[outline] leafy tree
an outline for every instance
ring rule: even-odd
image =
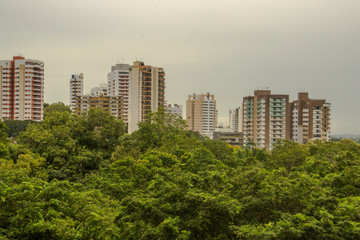
[[[71,113],[71,112],[70,108],[63,103],[61,102],[55,102],[57,103],[47,104],[47,106],[45,102],[44,107],[44,116],[52,112],[66,112]]]
[[[66,111],[50,111],[41,124],[31,124],[10,144],[7,137],[5,124],[0,125],[0,239],[300,239],[360,239],[360,145],[348,140],[333,142],[315,141],[302,145],[288,141],[279,141],[271,152],[253,146],[231,147],[223,142],[210,140],[185,129],[185,123],[162,111],[149,114],[149,121],[139,124],[140,129],[132,134],[124,134],[124,123],[116,120],[107,112],[93,108],[86,115],[73,115]]]
[[[9,137],[16,137],[18,136],[20,132],[25,131],[27,126],[30,124],[33,124],[37,122],[30,120],[4,120],[4,123],[7,127],[8,128],[7,133]]]

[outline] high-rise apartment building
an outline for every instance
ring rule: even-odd
[[[188,130],[198,131],[202,135],[211,138],[214,131],[217,125],[217,120],[216,101],[213,94],[208,93],[206,94],[202,94],[198,95],[194,94],[188,96],[188,100],[186,102],[186,118],[188,125]]]
[[[122,118],[128,126],[128,132],[131,133],[138,129],[138,123],[140,122],[147,121],[145,115],[150,111],[157,111],[159,106],[164,106],[165,100],[165,74],[162,68],[145,65],[144,62],[139,61],[135,61],[133,65],[125,64],[117,64],[111,67],[111,71],[107,77],[108,82],[107,87],[107,96],[120,96],[122,99]],[[102,91],[100,88],[93,90],[95,95]]]
[[[146,115],[149,111],[156,112],[159,106],[164,106],[165,102],[165,74],[163,68],[157,67],[153,67],[149,65],[145,65],[144,62],[135,61],[133,67],[132,65],[130,70],[129,85],[129,89],[128,132],[131,133],[138,129],[138,123],[146,121]]]
[[[76,105],[76,109],[75,112],[80,115],[82,113],[87,111],[91,108],[100,108],[109,111],[111,115],[115,117],[117,119],[123,119],[123,115],[122,110],[123,106],[122,101],[122,97],[120,96],[105,96],[101,95],[97,96],[87,95],[82,95],[77,97]]]
[[[130,82],[130,65],[128,64],[115,64],[117,65],[111,67],[111,71],[112,72],[108,73],[107,80],[108,80],[107,93],[110,96],[121,96],[123,100],[123,119],[125,123],[128,123],[129,106]]]
[[[229,125],[233,132],[242,132],[243,127],[242,120],[242,114],[241,107],[237,107],[237,108],[229,110]]]
[[[91,88],[91,95],[94,96],[107,96],[108,90],[108,85],[104,83],[101,83],[99,86]]]
[[[0,60],[0,73],[1,85],[0,89],[1,95],[1,110],[0,115],[1,119],[28,120],[41,121],[43,117],[44,89],[44,61],[26,59],[20,56],[16,56],[11,60]]]
[[[307,92],[299,92],[298,95],[298,100],[291,102],[290,107],[292,121],[291,128],[291,139],[296,142],[301,143],[305,143],[310,140],[330,140],[330,115],[331,105],[323,99],[310,99]]]
[[[74,113],[76,109],[77,97],[83,95],[83,80],[84,76],[83,73],[79,73],[81,74],[73,74],[70,80],[70,108]]]
[[[258,90],[254,92],[254,96],[243,97],[243,127],[244,145],[252,142],[259,148],[271,149],[273,145],[277,140],[284,139],[290,139],[290,120],[289,95],[272,95],[270,90]]]

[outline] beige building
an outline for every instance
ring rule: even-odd
[[[188,100],[186,102],[186,118],[188,125],[188,130],[198,131],[202,136],[206,136],[212,139],[212,135],[217,125],[217,120],[216,101],[213,94],[208,93],[206,94],[202,94],[198,95],[194,94],[188,96]]]
[[[82,95],[77,98],[76,108],[75,112],[80,115],[82,113],[87,111],[91,108],[100,108],[109,111],[113,117],[114,116],[117,119],[123,119],[123,104],[122,97],[118,96],[102,96]]]
[[[271,149],[273,145],[277,140],[284,139],[290,139],[290,118],[289,95],[283,95],[271,94],[271,90],[258,90],[254,92],[254,96],[243,97],[243,131],[244,143],[245,145],[251,142],[254,143],[256,147],[260,148]]]
[[[146,121],[146,115],[149,111],[156,112],[159,106],[165,106],[165,74],[163,68],[150,66],[151,65],[145,65],[144,62],[137,61],[130,67],[129,86],[129,98],[128,123],[128,132],[131,133],[136,130],[138,130],[138,123]]]
[[[1,97],[0,100],[1,110],[0,115],[1,119],[26,120],[43,121],[44,89],[44,61],[26,59],[20,56],[16,56],[11,60],[0,60],[0,79],[1,83],[0,90]]]
[[[296,142],[301,143],[305,143],[310,140],[330,140],[330,115],[331,105],[323,99],[310,99],[307,92],[300,92],[298,95],[298,100],[291,102],[290,107],[292,121],[291,128],[291,139]]]

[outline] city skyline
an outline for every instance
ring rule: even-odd
[[[220,3],[200,1],[141,1],[136,3],[129,1],[61,1],[10,1],[4,0],[2,4],[0,19],[5,23],[3,31],[5,37],[0,39],[2,54],[1,59],[9,59],[19,53],[24,56],[45,61],[45,102],[50,103],[60,101],[68,104],[68,80],[74,72],[85,74],[84,92],[89,92],[91,87],[106,81],[108,70],[115,62],[124,63],[131,63],[137,59],[163,67],[166,72],[167,85],[166,98],[169,103],[177,103],[185,106],[187,94],[212,92],[216,97],[219,114],[219,122],[227,122],[228,110],[240,106],[243,97],[251,95],[254,89],[264,89],[268,86],[273,92],[289,94],[294,101],[297,92],[306,91],[315,99],[326,98],[332,105],[332,134],[360,133],[357,90],[360,86],[358,64],[360,57],[358,24],[360,20],[359,10],[360,2],[352,0],[287,1],[283,0],[265,1],[225,1]],[[15,15],[14,21],[7,21]]]

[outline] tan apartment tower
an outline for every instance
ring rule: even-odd
[[[186,104],[186,118],[188,125],[188,130],[198,131],[202,136],[206,136],[212,139],[212,135],[215,130],[217,124],[217,120],[216,101],[213,94],[208,93],[204,94],[196,95],[198,94],[189,95]]]
[[[0,115],[1,119],[26,120],[42,121],[43,119],[44,88],[44,61],[26,59],[20,56],[16,56],[11,60],[0,60],[0,73],[1,85],[0,87],[1,97],[0,101],[1,109]]]
[[[268,150],[272,149],[273,145],[277,140],[284,139],[290,139],[290,118],[289,95],[285,95],[271,94],[271,90],[255,90],[253,96],[243,97],[243,127],[244,145],[249,144],[250,142],[254,143],[256,147]]]
[[[74,74],[71,76],[70,83],[70,109],[73,111],[71,112],[75,112],[76,109],[77,97],[83,95],[83,80],[84,76],[83,73],[79,73],[81,74]]]
[[[300,143],[305,143],[311,140],[323,140],[327,141],[330,140],[330,121],[331,117],[330,113],[331,107],[330,103],[328,103],[323,99],[310,99],[307,92],[299,92],[298,95],[298,100],[291,102],[290,107],[292,121],[291,128],[291,137],[292,141]]]
[[[165,74],[163,68],[150,66],[151,65],[145,65],[144,62],[139,61],[135,61],[131,67],[130,65],[129,86],[128,119],[128,132],[131,133],[136,130],[138,130],[138,123],[146,121],[146,114],[151,111],[156,112],[159,106],[164,107],[165,103]],[[127,101],[124,99],[124,103]]]

